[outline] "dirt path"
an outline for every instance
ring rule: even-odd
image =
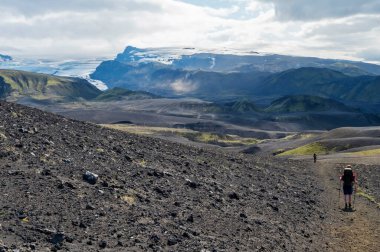
[[[330,234],[330,251],[380,251],[380,209],[378,209],[376,205],[361,197],[356,197],[354,208],[352,212],[343,211],[344,201],[342,191],[339,198],[339,184],[338,173],[336,169],[339,160],[323,160],[316,163],[317,174],[321,177],[321,181],[324,187],[324,203],[328,211],[325,221],[327,226],[327,230]]]

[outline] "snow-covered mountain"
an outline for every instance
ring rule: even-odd
[[[127,46],[124,51],[116,56],[115,61],[136,66],[142,63],[155,63],[167,65],[177,69],[190,70],[198,70],[218,72],[249,72],[253,70],[263,72],[269,72],[273,73],[301,67],[308,67],[327,68],[339,71],[352,76],[356,76],[370,74],[380,75],[380,66],[363,62],[335,59],[325,59],[313,57],[306,57],[283,55],[264,53],[251,50],[221,49],[203,49],[187,47],[188,48],[175,48],[171,47],[165,48],[148,48],[142,49],[131,46]]]
[[[271,91],[266,89],[260,93],[258,91],[270,86],[278,80],[285,81],[295,79],[290,83],[297,84],[297,78],[303,82],[298,84],[304,87],[308,87],[311,81],[320,80],[326,85],[336,80],[334,76],[341,75],[354,83],[367,80],[372,81],[374,76],[380,75],[380,66],[363,62],[329,59],[324,59],[312,57],[304,57],[259,53],[254,51],[214,50],[201,50],[193,48],[150,48],[144,49],[128,46],[123,52],[117,55],[115,59],[102,62],[90,76],[94,79],[101,80],[109,87],[122,87],[133,90],[142,90],[165,96],[191,96],[204,99],[219,99],[223,97],[237,97],[249,95],[271,96]],[[288,74],[278,75],[279,73],[301,68],[305,71],[290,72],[292,76]],[[284,94],[284,90],[280,88],[279,94]],[[316,90],[307,90],[307,94]]]
[[[0,69],[9,69],[29,71],[32,72],[48,74],[60,76],[79,77],[85,79],[98,88],[98,89],[103,90],[107,89],[107,87],[102,81],[98,80],[92,80],[89,76],[96,68],[102,61],[107,60],[104,58],[91,59],[75,60],[48,60],[44,59],[40,60],[14,58],[16,59],[4,61],[0,61]]]
[[[131,46],[127,46],[125,50],[122,53],[118,54],[115,60],[120,61],[133,63],[154,62],[170,65],[182,60],[185,58],[203,54],[206,55],[206,54],[211,56],[209,58],[211,63],[209,66],[212,68],[213,59],[211,55],[224,55],[247,56],[253,55],[258,56],[263,56],[268,54],[254,52],[256,51],[247,51],[231,49],[203,49],[190,47],[178,48],[173,47],[155,48],[149,48],[143,49]]]

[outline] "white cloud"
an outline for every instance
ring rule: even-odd
[[[45,57],[91,57],[112,56],[121,51],[128,45],[143,47],[189,46],[215,49],[226,47],[285,54],[354,59],[368,59],[368,53],[360,53],[369,48],[376,48],[380,41],[378,25],[380,20],[379,1],[371,0],[364,1],[348,0],[327,1],[293,0],[286,1],[274,0],[233,0],[209,1],[187,0],[187,2],[202,4],[198,5],[182,2],[178,0],[71,0],[60,1],[40,0],[1,0],[0,11],[2,15],[0,22],[0,52],[16,56]]]
[[[367,48],[362,50],[357,53],[357,56],[365,59],[370,62],[380,62],[380,49],[376,48],[378,47],[373,47],[371,48]]]
[[[176,80],[176,81],[170,84],[170,86],[173,90],[175,92],[178,94],[184,94],[189,93],[198,89],[198,85],[189,81],[183,80]]]
[[[270,2],[264,2],[254,1],[250,1],[248,2],[247,2],[245,7],[246,11],[254,12],[258,12],[260,13],[265,12],[271,9],[275,10],[274,9],[274,4]]]
[[[239,6],[235,5],[229,8],[220,8],[216,9],[212,8],[205,8],[206,12],[212,16],[227,17],[239,11],[240,10]]]

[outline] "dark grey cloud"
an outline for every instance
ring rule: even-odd
[[[349,16],[359,14],[380,14],[380,0],[258,0],[266,3],[270,2],[274,4],[277,19],[285,21],[302,21],[319,20],[327,18],[336,18]]]
[[[340,22],[321,23],[317,25],[312,29],[305,34],[308,36],[324,36],[330,39],[336,37],[340,37],[343,41],[345,36],[354,35],[361,39],[359,34],[368,33],[379,28],[380,20],[380,15],[369,15],[365,16],[357,16],[345,19]]]

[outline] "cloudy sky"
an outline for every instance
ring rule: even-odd
[[[127,44],[139,47],[162,47],[185,46],[208,48],[228,48],[296,55],[351,59],[380,62],[380,0],[208,0],[56,0],[0,0],[0,53],[23,57],[66,58],[101,57],[110,57],[123,50]]]

